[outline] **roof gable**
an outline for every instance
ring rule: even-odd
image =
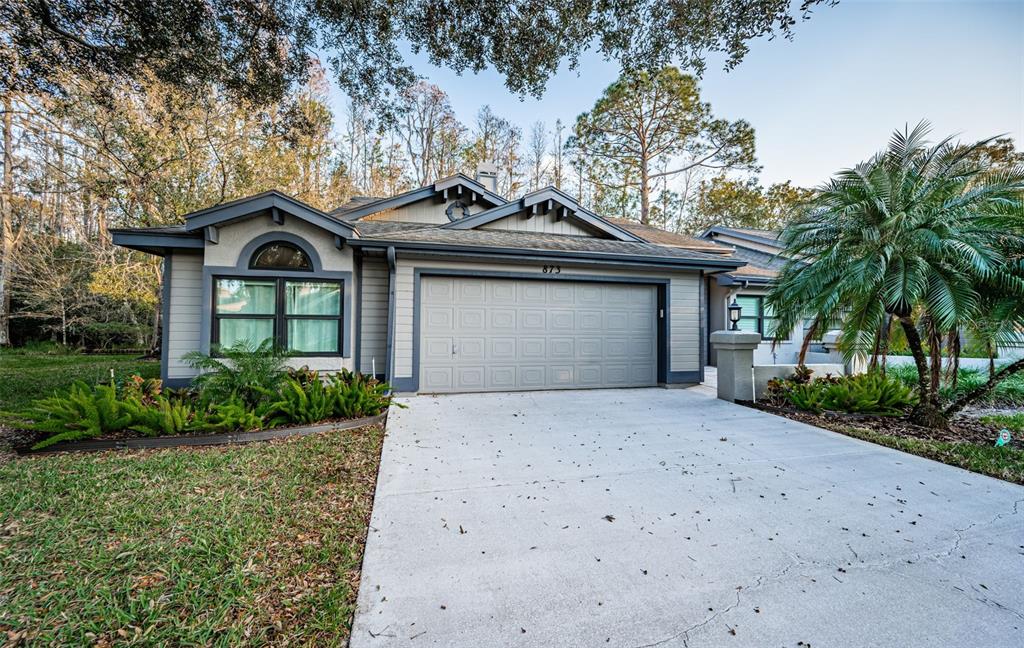
[[[282,222],[286,216],[296,217],[342,237],[350,237],[354,235],[354,230],[350,225],[294,198],[277,191],[269,191],[187,214],[185,218],[184,231],[190,233],[207,229],[207,236],[217,237],[215,231],[217,227],[237,220],[268,214],[277,222]]]
[[[490,191],[481,184],[461,173],[441,179],[434,183],[392,197],[377,200],[350,208],[343,208],[332,211],[331,215],[346,221],[355,221],[383,211],[398,209],[420,201],[432,199],[440,203],[458,199],[470,204],[481,204],[489,208],[504,204],[506,199]]]
[[[643,239],[585,209],[572,197],[554,187],[549,187],[527,194],[521,198],[465,218],[441,226],[446,229],[465,230],[476,229],[506,218],[523,217],[528,219],[539,216],[553,215],[556,220],[570,219],[597,235],[622,241],[642,241]]]

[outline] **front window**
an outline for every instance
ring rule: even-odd
[[[763,296],[740,295],[736,297],[736,302],[741,308],[741,315],[738,327],[741,331],[757,332],[766,338],[771,336],[775,333],[776,320],[771,306],[767,304]]]
[[[281,242],[273,242],[264,245],[257,250],[252,256],[250,267],[254,269],[288,270],[293,271],[312,271],[313,267],[308,255],[298,247],[289,243]]]
[[[243,340],[255,346],[267,340],[298,355],[335,355],[341,353],[342,283],[333,281],[303,281],[281,278],[216,278],[214,287],[215,297],[214,321],[211,341],[223,347],[229,347]]]

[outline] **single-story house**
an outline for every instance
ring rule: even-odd
[[[210,352],[238,341],[271,339],[293,352],[292,363],[326,371],[349,369],[382,376],[399,392],[456,392],[696,384],[702,380],[708,353],[708,332],[717,320],[709,314],[710,277],[734,272],[746,262],[717,241],[687,238],[685,245],[661,239],[661,234],[601,217],[584,208],[571,196],[551,186],[509,201],[495,192],[492,174],[479,173],[475,179],[459,174],[390,198],[357,198],[328,213],[272,191],[187,214],[179,226],[112,230],[114,243],[164,257],[162,375],[168,386],[184,386],[196,373],[181,357],[191,351]]]

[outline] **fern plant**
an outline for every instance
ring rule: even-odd
[[[82,380],[74,381],[66,395],[58,394],[35,402],[28,413],[32,429],[53,435],[34,445],[34,449],[44,448],[60,442],[94,438],[128,428],[132,422],[132,415],[125,408],[114,387],[102,384],[92,388]]]
[[[257,345],[244,340],[230,347],[215,349],[216,357],[196,351],[185,355],[183,360],[201,372],[193,381],[193,385],[199,392],[204,403],[225,402],[236,396],[251,407],[255,407],[267,398],[267,394],[276,392],[286,375],[285,362],[288,357],[287,352],[275,346],[269,340]]]
[[[336,393],[319,379],[304,383],[296,379],[287,379],[283,385],[278,400],[270,404],[267,414],[267,420],[270,427],[293,424],[307,424],[325,420],[331,417],[335,408]]]

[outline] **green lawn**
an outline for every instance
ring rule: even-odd
[[[1024,433],[1024,412],[1021,413],[989,415],[981,417],[981,421],[995,425],[1005,427],[1013,433]]]
[[[345,645],[349,636],[383,433],[377,427],[237,447],[94,454],[64,454],[12,460],[0,465],[0,634],[33,645]]]
[[[80,379],[92,384],[109,381],[111,368],[115,371],[115,376],[119,381],[135,373],[147,378],[160,377],[159,362],[152,360],[138,360],[137,356],[123,355],[54,354],[4,351],[0,353],[0,412],[16,412],[24,409],[35,399],[52,395],[54,391],[68,387],[74,380]]]

